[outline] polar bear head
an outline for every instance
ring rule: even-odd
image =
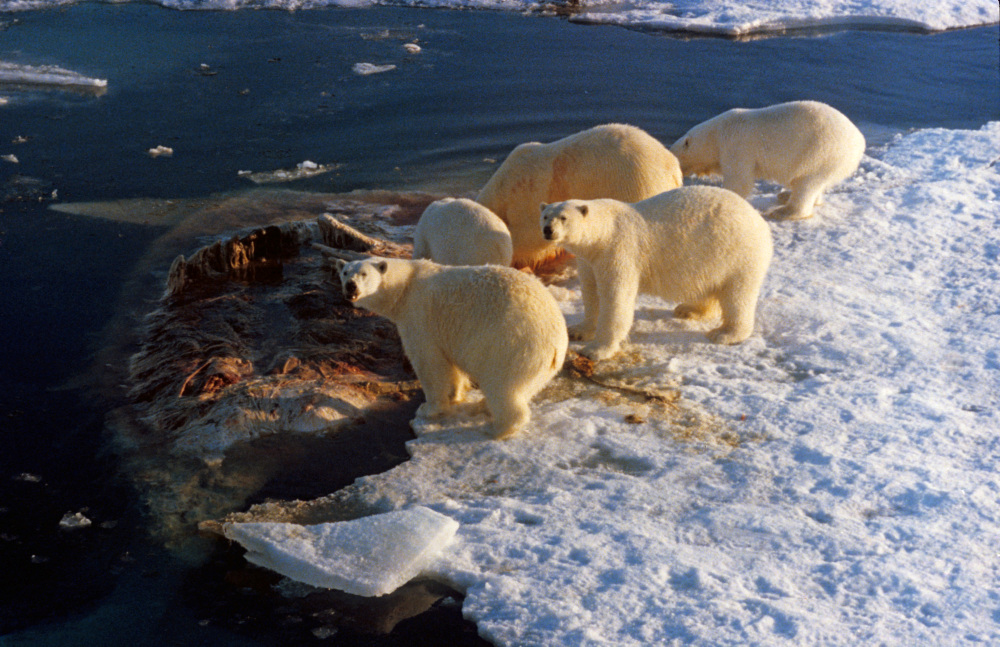
[[[575,200],[569,200],[561,202],[541,205],[540,225],[545,239],[558,245],[571,245],[577,242],[584,229],[583,224],[589,213],[589,206],[585,201]]]
[[[692,128],[670,147],[670,151],[678,159],[683,176],[695,175],[700,176],[718,174],[720,170],[720,157],[718,141],[718,126],[713,119]]]
[[[344,296],[349,301],[354,303],[359,300],[377,293],[388,270],[388,264],[387,260],[374,258],[349,262],[337,259],[336,264]]]

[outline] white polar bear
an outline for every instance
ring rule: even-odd
[[[397,327],[405,350],[427,398],[417,411],[418,417],[433,418],[446,414],[456,404],[463,401],[471,380],[482,390],[497,438],[508,438],[523,428],[530,418],[529,401],[562,367],[569,342],[565,322],[555,299],[536,278],[509,267],[487,266],[444,266],[425,260],[371,258],[352,262],[336,261],[344,296],[353,303],[390,319]]]
[[[741,342],[752,333],[758,295],[772,256],[772,236],[767,224],[750,204],[729,190],[708,186],[691,186],[673,190],[634,204],[605,199],[587,201],[573,200],[542,206],[540,225],[545,238],[565,248],[576,256],[585,311],[583,323],[570,329],[573,339],[594,339],[580,352],[596,361],[614,356],[632,326],[637,293],[651,294],[680,303],[673,312],[679,318],[706,318],[721,315],[722,325],[707,334],[711,340],[729,345]]]
[[[497,214],[508,226],[513,243],[513,263],[518,266],[534,266],[558,254],[558,250],[541,236],[537,224],[539,203],[572,199],[612,198],[634,202],[680,186],[683,180],[677,160],[659,141],[637,127],[620,124],[607,124],[594,127],[551,143],[523,143],[513,150],[478,194],[477,201]]]
[[[429,259],[443,265],[483,265],[490,264],[508,266],[512,263],[512,241],[506,226],[493,212],[472,200],[465,198],[446,198],[434,202],[426,208],[417,224],[414,235],[413,259]]]
[[[863,135],[847,117],[828,105],[813,101],[795,101],[758,109],[733,109],[695,126],[673,144],[670,150],[678,157],[684,175],[723,175],[723,186],[745,198],[750,195],[757,179],[774,181],[787,188],[777,196],[782,204],[767,212],[767,217],[775,219],[804,219],[812,216],[815,205],[820,204],[824,190],[854,174],[863,155],[866,143]]]

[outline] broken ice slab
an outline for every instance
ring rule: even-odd
[[[457,521],[427,508],[418,507],[365,517],[349,521],[305,526],[296,524],[271,522],[227,523],[223,525],[223,534],[248,549],[245,557],[249,562],[275,571],[290,578],[313,586],[337,589],[351,594],[369,597],[384,595],[393,591],[421,573],[453,538],[459,526]]]
[[[36,66],[0,61],[0,84],[7,84],[19,86],[28,86],[79,91],[101,95],[107,90],[108,80],[93,78],[52,65]]]
[[[280,169],[272,171],[257,172],[242,170],[238,172],[239,176],[248,179],[257,184],[266,184],[292,181],[312,177],[338,169],[340,164],[318,164],[309,160],[297,164],[294,169]]]

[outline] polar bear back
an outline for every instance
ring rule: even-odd
[[[786,185],[800,177],[819,174],[835,183],[847,177],[857,168],[865,149],[864,136],[847,117],[829,105],[814,101],[794,101],[757,109],[731,109],[694,127],[670,148],[679,158],[685,174],[725,173],[738,169],[757,179],[767,179]]]
[[[571,199],[612,198],[627,202],[634,202],[680,186],[683,179],[677,158],[657,140],[640,128],[624,124],[603,124],[550,143],[531,142],[517,146],[504,161],[480,192],[477,201],[491,210],[507,224],[513,241],[515,263],[529,265],[539,262],[555,253],[537,229],[538,204]]]
[[[554,299],[538,279],[511,268],[494,266],[442,267],[427,263],[415,273],[405,297],[407,304],[398,323],[403,340],[419,338],[421,344],[435,344],[444,349],[449,359],[476,381],[482,380],[484,371],[501,371],[519,374],[544,372],[546,382],[561,366],[568,342],[564,318]]]
[[[864,137],[853,123],[840,112],[828,105],[814,101],[796,101],[753,110],[733,110],[724,127],[725,137],[745,151],[763,150],[766,154],[755,157],[759,177],[783,183],[790,182],[797,177],[822,172],[839,175],[838,182],[857,168],[865,147]],[[846,170],[841,173],[835,172],[842,167]]]
[[[769,266],[772,254],[772,236],[767,224],[756,210],[745,200],[728,190],[710,186],[689,186],[661,194],[629,206],[618,217],[628,223],[625,227],[635,230],[636,259],[640,259],[641,292],[653,293],[674,301],[685,301],[716,290],[736,275],[752,280],[761,279]]]
[[[443,265],[510,265],[512,258],[512,246],[510,234],[504,222],[490,210],[469,199],[463,198],[447,198],[434,202],[425,209],[415,229],[413,259],[429,259]]]

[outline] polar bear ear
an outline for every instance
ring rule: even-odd
[[[547,203],[543,202],[540,205],[540,211],[544,211],[549,205]]]
[[[380,261],[376,266],[376,267],[381,274],[385,274],[387,272],[388,266],[387,262],[385,261]]]
[[[344,267],[347,263],[343,260],[338,258],[334,260],[336,269],[338,273],[342,271]]]
[[[587,205],[582,205],[578,207],[578,209],[582,216],[586,217],[588,214],[589,209]]]

